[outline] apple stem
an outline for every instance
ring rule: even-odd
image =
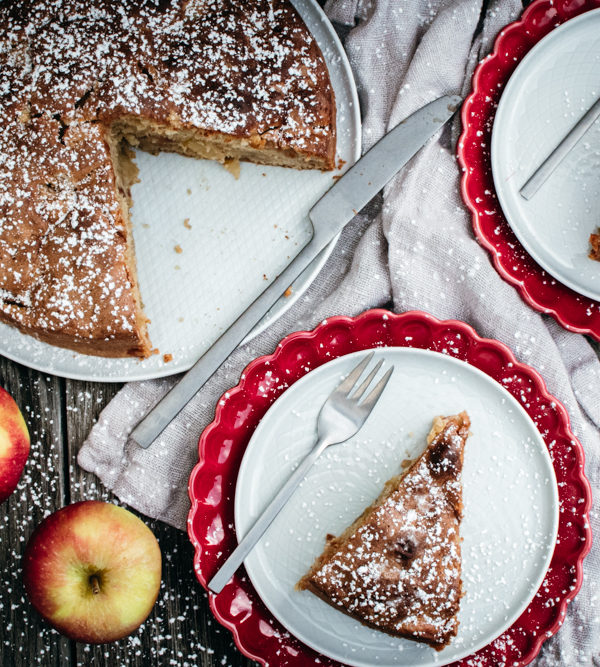
[[[91,575],[89,580],[91,585],[93,595],[94,594],[95,595],[100,593],[100,583],[98,577],[95,575]]]

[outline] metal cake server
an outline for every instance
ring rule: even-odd
[[[216,371],[284,292],[326,246],[344,227],[386,184],[448,120],[456,112],[462,101],[459,96],[443,96],[418,110],[402,121],[380,140],[340,178],[310,210],[309,217],[313,226],[313,235],[291,262],[202,356],[171,390],[167,393],[133,429],[130,438],[141,447],[146,448],[152,443]]]

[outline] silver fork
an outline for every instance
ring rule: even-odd
[[[218,594],[224,587],[287,502],[319,456],[328,446],[345,442],[360,430],[380,397],[394,369],[392,365],[362,402],[360,401],[383,364],[383,360],[379,361],[375,367],[350,397],[350,395],[373,356],[373,352],[367,355],[335,389],[326,400],[319,413],[317,423],[317,440],[310,452],[299,465],[217,573],[208,584],[208,588]]]

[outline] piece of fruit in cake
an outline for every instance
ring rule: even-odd
[[[158,594],[161,578],[161,553],[156,539],[150,529],[137,517],[126,509],[109,503],[97,501],[83,501],[65,507],[47,517],[35,530],[27,546],[23,563],[23,575],[26,591],[34,607],[58,631],[75,641],[91,643],[106,643],[127,636],[140,626],[152,610]]]
[[[20,410],[13,398],[0,386],[0,502],[4,501],[12,494],[18,483],[27,460],[30,448],[30,439],[26,423]]]
[[[443,649],[457,633],[459,604],[462,596],[460,526],[462,515],[462,484],[461,477],[465,443],[469,433],[470,420],[466,412],[452,416],[435,418],[424,451],[406,471],[388,481],[379,497],[338,537],[329,537],[326,547],[307,573],[297,584],[297,589],[310,591],[337,609],[350,615],[364,624],[390,634],[423,642],[438,650]]]

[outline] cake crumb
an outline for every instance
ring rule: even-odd
[[[188,187],[186,191],[188,195],[191,195],[192,194],[192,190],[189,188]]]
[[[290,285],[285,291],[283,295],[286,299],[287,298],[292,295],[292,288]]]
[[[155,355],[159,354],[159,349],[157,348],[153,348],[150,353],[151,355]]]
[[[183,224],[186,229],[190,229],[192,228],[190,222],[189,223],[189,218],[185,218],[183,222]]]
[[[180,265],[175,265],[174,268],[175,270],[179,270],[181,269]]]
[[[237,181],[239,179],[241,168],[239,159],[233,158],[226,158],[223,165],[227,171],[229,171],[234,177]]]
[[[174,246],[174,249],[177,254],[181,254],[183,251],[180,245],[178,244]]]
[[[164,363],[168,363],[172,361],[173,359],[173,355],[169,353],[167,353],[163,355],[163,359]]]

